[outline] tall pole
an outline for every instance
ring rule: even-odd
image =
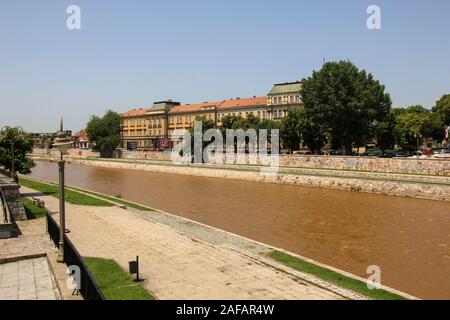
[[[64,262],[64,246],[65,224],[65,161],[64,162],[62,152],[61,157],[58,162],[59,172],[59,194],[60,224],[60,232],[59,247],[59,251],[57,259],[58,262]]]
[[[12,138],[11,143],[11,182],[14,183],[16,182],[15,175],[15,149],[14,138]]]
[[[64,252],[65,220],[65,162],[63,156],[67,151],[71,141],[67,138],[66,134],[63,129],[63,121],[61,118],[60,126],[60,130],[57,135],[54,145],[60,152],[60,160],[58,161],[59,177],[59,205],[60,217],[59,222],[60,228],[59,251],[57,259],[58,262],[63,263],[64,261]]]

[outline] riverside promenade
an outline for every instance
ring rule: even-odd
[[[110,207],[98,207],[74,205],[66,203],[66,226],[70,231],[69,236],[82,256],[114,259],[123,269],[127,270],[128,262],[139,256],[141,278],[145,279],[142,284],[146,290],[158,299],[364,299],[364,297],[350,291],[341,289],[308,275],[293,271],[289,272],[281,265],[268,263],[249,251],[241,250],[243,245],[232,246],[211,241],[206,237],[193,237],[178,229],[152,218],[152,213],[144,214],[138,210],[127,210],[116,206]],[[52,212],[58,211],[58,199],[44,195],[38,197],[45,201],[47,208]],[[22,194],[32,193],[36,194],[35,190],[22,187]]]

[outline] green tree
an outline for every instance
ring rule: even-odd
[[[325,144],[326,142],[326,132],[324,128],[314,123],[309,119],[307,117],[305,109],[295,109],[289,111],[287,116],[282,121],[282,133],[281,135],[284,146],[289,148],[292,151],[297,150],[302,140],[306,144],[312,153],[318,153]]]
[[[246,119],[241,116],[229,115],[227,115],[222,118],[222,123],[221,130],[223,134],[225,134],[227,129],[232,129],[236,130],[241,129],[245,131],[249,128],[249,123]],[[251,120],[254,121],[254,119]]]
[[[304,123],[305,119],[304,109],[293,109],[288,112],[287,116],[283,118],[281,122],[282,126],[282,131],[281,135],[283,146],[289,148],[291,153],[295,150],[297,150],[300,144],[302,137],[303,128],[302,124]]]
[[[374,133],[374,128],[378,122],[384,121],[391,107],[391,100],[383,85],[373,78],[372,74],[367,74],[365,70],[360,70],[349,61],[326,62],[320,71],[314,71],[312,76],[302,81],[302,95],[308,123],[312,131],[318,133],[329,132],[334,146],[342,146],[346,155],[351,153],[353,144],[361,144]]]
[[[261,121],[260,118],[259,118],[254,115],[250,113],[247,117],[246,120],[248,129],[249,128],[258,128],[259,125]]]
[[[412,151],[416,150],[420,137],[430,137],[432,134],[432,126],[431,111],[419,105],[415,105],[404,109],[396,109],[395,114],[395,124],[394,131],[397,143],[403,150]]]
[[[447,94],[442,96],[440,100],[437,101],[435,106],[432,108],[432,112],[439,116],[440,120],[441,120],[443,125],[450,125],[450,94]]]
[[[7,169],[9,171],[11,171],[11,162],[12,158],[11,147],[11,141],[14,141],[14,157],[15,171],[21,174],[27,174],[31,173],[31,170],[35,165],[34,161],[26,155],[32,152],[34,143],[32,136],[29,134],[22,134],[20,130],[16,128],[5,128],[3,132],[0,136],[0,165]]]
[[[386,117],[385,120],[377,123],[374,129],[374,134],[375,140],[377,147],[381,150],[384,155],[385,150],[393,149],[395,145],[396,141],[395,132],[394,133],[396,121],[396,109],[391,109],[391,110]]]
[[[93,150],[100,152],[102,157],[112,157],[114,151],[120,144],[120,130],[121,118],[119,114],[110,110],[108,110],[103,117],[93,116],[91,118],[87,125],[86,129],[89,140],[94,143]]]

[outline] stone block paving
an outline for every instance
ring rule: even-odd
[[[140,276],[144,279],[143,286],[158,299],[273,299],[277,300],[288,299],[344,299],[342,296],[287,273],[267,265],[224,246],[213,245],[190,237],[168,226],[143,217],[131,211],[115,207],[90,207],[67,204],[66,211],[66,227],[71,231],[69,236],[82,256],[98,257],[116,260],[127,271],[129,261],[134,260],[138,254],[140,261]],[[51,197],[41,197],[50,210],[58,211],[58,199]],[[24,187],[23,193],[33,191]]]
[[[0,264],[0,300],[54,300],[58,299],[59,294],[48,265],[47,259],[44,257],[34,259],[22,260],[15,262]]]

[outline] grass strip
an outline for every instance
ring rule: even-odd
[[[76,190],[78,191],[87,193],[103,199],[115,202],[126,206],[132,208],[142,211],[153,211],[153,210],[147,207],[143,206],[124,200],[117,197],[110,196],[92,191],[88,190],[84,190],[79,188],[74,187],[70,187],[70,189]]]
[[[32,220],[41,218],[45,217],[46,213],[46,209],[40,207],[36,205],[33,201],[26,197],[21,197],[21,201],[25,209],[27,220]]]
[[[155,300],[153,296],[147,292],[144,288],[134,281],[132,277],[129,275],[113,260],[89,257],[82,257],[91,273],[100,287],[107,300]]]
[[[303,260],[275,250],[268,253],[269,257],[284,264],[285,265],[301,272],[311,274],[327,282],[342,288],[348,289],[372,299],[381,300],[406,300],[406,298],[382,289],[369,289],[366,283],[362,281],[345,276],[339,273]]]
[[[112,207],[114,204],[110,202],[105,201],[101,199],[95,198],[88,195],[65,188],[65,198],[68,203],[76,205]],[[27,179],[28,178],[20,177],[20,184],[24,186],[38,191],[57,198],[59,197],[59,186],[50,184]]]

